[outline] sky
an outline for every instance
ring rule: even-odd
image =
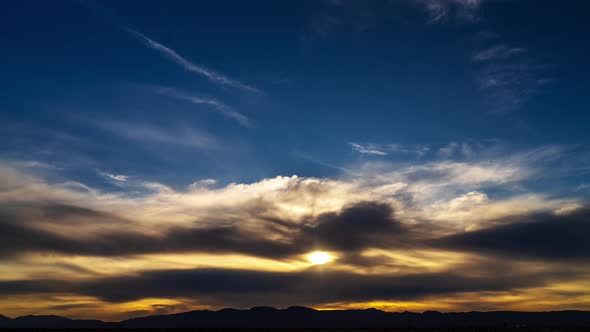
[[[319,309],[374,308],[391,311],[550,310],[590,310],[590,137],[589,32],[587,1],[504,0],[286,1],[120,1],[66,0],[47,2],[23,0],[2,2],[0,9],[0,314],[12,317],[33,313],[111,320],[200,309],[304,305]]]

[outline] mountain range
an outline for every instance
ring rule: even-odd
[[[256,328],[448,328],[471,327],[590,327],[590,311],[515,312],[517,311],[507,311],[441,313],[436,311],[427,311],[422,313],[406,312],[387,312],[375,309],[351,310],[317,310],[305,307],[294,306],[284,309],[278,309],[270,307],[256,307],[246,310],[241,310],[228,308],[216,311],[202,310],[173,314],[148,316],[129,319],[118,322],[106,322],[98,320],[76,320],[58,316],[48,315],[37,316],[31,315],[18,317],[13,319],[0,315],[0,328],[89,328],[93,329],[108,328]]]

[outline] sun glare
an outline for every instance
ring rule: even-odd
[[[326,252],[320,251],[316,251],[307,255],[307,258],[309,262],[315,265],[319,265],[328,263],[329,262],[333,261],[333,256]]]

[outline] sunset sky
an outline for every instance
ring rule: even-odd
[[[0,303],[0,314],[12,317],[33,313],[111,320],[200,309],[303,305],[321,309],[373,307],[389,311],[554,310],[571,309],[590,310],[590,57],[588,1],[489,0],[295,1],[108,1],[74,0],[45,1],[13,0],[0,3]]]

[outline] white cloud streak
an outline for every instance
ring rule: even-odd
[[[215,83],[223,86],[235,88],[245,91],[255,93],[262,94],[263,91],[251,85],[229,78],[222,74],[207,68],[195,64],[185,58],[172,49],[162,44],[155,41],[143,34],[135,30],[127,28],[126,30],[134,37],[144,43],[148,47],[157,51],[175,63],[179,65],[188,71],[202,76]]]
[[[492,60],[505,59],[512,56],[520,54],[526,52],[526,49],[519,47],[511,47],[504,45],[497,45],[477,52],[472,56],[472,61],[477,62],[482,62]]]
[[[186,101],[198,105],[205,105],[209,106],[228,118],[237,121],[241,125],[247,127],[251,127],[252,125],[251,121],[248,117],[222,102],[213,98],[189,95],[172,88],[164,87],[159,87],[154,90],[158,93],[175,99]]]
[[[133,124],[121,122],[102,122],[96,122],[97,126],[103,130],[108,131],[118,136],[129,139],[145,143],[150,142],[168,144],[200,149],[212,149],[217,148],[218,144],[212,137],[196,130],[188,128],[165,129],[147,124]]]
[[[372,144],[360,144],[352,142],[348,143],[352,148],[354,150],[362,154],[375,155],[382,155],[380,156],[387,155],[386,151],[379,150],[379,147]]]
[[[127,182],[129,176],[116,174],[104,173],[99,173],[103,176],[111,180],[113,180],[117,182]]]
[[[422,157],[430,151],[430,147],[423,145],[406,145],[393,143],[391,144],[362,143],[361,143],[349,142],[348,144],[356,151],[361,154],[376,155],[383,156],[391,154],[415,154],[418,158]]]

